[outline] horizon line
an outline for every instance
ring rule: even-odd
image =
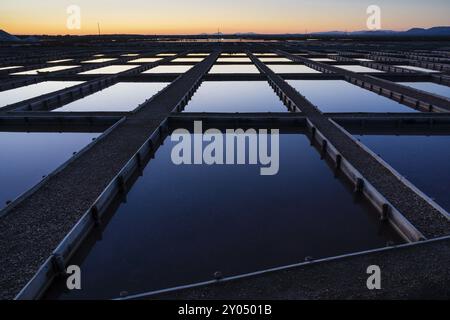
[[[368,30],[359,29],[351,30],[330,30],[324,31],[300,32],[287,32],[277,33],[269,32],[265,33],[248,31],[249,32],[240,32],[224,33],[220,32],[212,33],[203,32],[197,33],[105,33],[100,35],[95,33],[77,34],[72,34],[52,33],[30,34],[26,34],[10,33],[4,29],[0,29],[5,32],[17,36],[108,36],[121,35],[125,36],[127,35],[150,36],[206,36],[221,35],[225,36],[240,35],[270,35],[274,36],[279,35],[308,35],[322,33],[326,33],[339,32],[343,33],[366,32],[381,32],[385,31],[400,32],[405,32],[414,29],[422,29],[426,30],[434,28],[445,27],[450,28],[450,25],[437,25],[439,26],[425,27],[412,27],[404,29],[390,29]]]

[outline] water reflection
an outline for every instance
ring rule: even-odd
[[[323,112],[417,112],[416,110],[408,107],[382,96],[376,94],[370,91],[351,84],[342,80],[288,80],[287,82],[296,89],[299,93],[303,95]]]
[[[420,90],[439,95],[445,97],[450,98],[450,87],[444,85],[440,85],[435,83],[429,82],[401,82],[399,84],[411,87]]]
[[[186,72],[192,68],[194,66],[190,65],[160,65],[144,72],[142,73],[145,74],[181,74]]]
[[[369,135],[365,136],[357,136],[363,143],[379,155],[409,180],[429,196],[433,198],[448,211],[450,210],[450,136],[431,136],[409,135],[405,136],[383,135]]]
[[[244,64],[240,65],[238,64],[234,64],[236,65],[213,65],[209,73],[212,74],[258,74],[260,73],[256,67],[252,64],[248,64],[248,65]]]
[[[0,92],[0,107],[15,103],[29,99],[42,95],[60,90],[69,87],[77,85],[84,82],[78,81],[46,81],[39,83],[21,87]]]
[[[205,81],[194,95],[192,99],[185,108],[185,112],[287,112],[288,110],[283,104],[266,81]]]
[[[334,67],[337,67],[345,70],[354,72],[359,73],[385,73],[384,71],[370,68],[358,65],[337,65]]]
[[[137,67],[136,65],[110,65],[112,66],[108,66],[87,71],[79,73],[81,75],[86,75],[105,74],[114,74],[125,71],[130,70]]]
[[[106,111],[131,111],[160,91],[166,87],[169,83],[127,83],[119,83],[103,90],[68,104],[53,111],[75,111],[79,112]]]
[[[101,241],[94,233],[69,263],[80,265],[83,272],[82,284],[83,290],[70,292],[64,289],[65,281],[59,281],[48,293],[47,298],[117,298],[122,291],[130,294],[189,284],[212,279],[215,272],[220,271],[225,277],[303,261],[308,255],[317,258],[385,246],[387,240],[400,241],[389,229],[380,228],[377,217],[365,203],[355,203],[352,194],[340,180],[335,179],[332,172],[303,134],[280,134],[280,171],[278,175],[268,177],[259,176],[259,167],[233,165],[187,165],[175,166],[171,160],[171,153],[174,143],[167,138],[128,195],[127,202],[120,205],[101,236]]]
[[[72,157],[73,152],[78,152],[85,146],[91,142],[92,138],[99,136],[99,133],[36,133],[14,132],[0,132],[0,167],[0,209],[4,207],[6,202],[14,199],[40,181],[44,175],[48,175],[67,160]]]
[[[53,67],[49,67],[31,70],[14,73],[11,75],[36,75],[40,73],[53,72],[71,69],[78,67],[79,66],[55,66]]]
[[[320,72],[308,67],[304,65],[301,65],[293,64],[291,65],[268,65],[269,68],[274,72],[279,74],[300,73],[320,73]]]

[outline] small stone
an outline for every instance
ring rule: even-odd
[[[214,278],[217,280],[219,280],[223,278],[223,276],[222,272],[218,271],[217,270],[214,274]]]

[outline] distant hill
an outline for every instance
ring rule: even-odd
[[[407,31],[404,33],[411,35],[421,35],[440,36],[446,36],[450,35],[450,27],[446,26],[442,26],[438,27],[435,27],[427,29],[419,28],[414,28]]]
[[[38,42],[40,41],[39,38],[38,38],[34,36],[18,37],[10,34],[4,31],[5,30],[0,30],[0,42],[25,42],[29,43],[34,42]]]
[[[405,31],[383,30],[363,30],[350,32],[334,30],[335,31],[318,32],[307,34],[314,36],[335,36],[339,37],[346,36],[407,36],[450,36],[450,26],[440,26],[427,29],[421,28],[413,28],[409,30]],[[252,32],[248,32],[246,33],[235,33],[232,35],[238,36],[242,36],[263,35]],[[278,36],[303,36],[306,34],[281,34]]]
[[[16,42],[21,41],[21,39],[2,30],[0,30],[0,42]]]
[[[427,29],[421,28],[415,28],[405,31],[381,30],[373,30],[375,31],[366,30],[350,32],[335,31],[312,33],[312,35],[338,36],[352,35],[359,36],[450,36],[450,26],[441,26]]]
[[[238,32],[231,34],[226,34],[221,32],[215,33],[203,33],[196,36],[211,37],[274,37],[278,37],[281,39],[286,39],[298,37],[332,37],[343,38],[351,36],[356,38],[361,37],[414,37],[450,37],[450,26],[438,26],[426,29],[424,28],[413,28],[406,31],[382,30],[363,30],[350,32],[335,30],[333,31],[306,33],[264,34],[252,32]],[[0,42],[28,42],[26,43],[38,42],[44,39],[52,38],[54,36],[15,36],[8,33],[3,30],[0,30]],[[123,36],[121,37],[132,36],[125,34],[118,34],[116,35],[104,35],[107,36]],[[145,37],[145,35],[132,35],[138,37],[140,36]],[[184,35],[187,37],[192,37],[192,35]],[[175,35],[167,37],[177,37]],[[166,35],[158,35],[162,37]]]

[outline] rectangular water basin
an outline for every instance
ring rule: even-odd
[[[183,112],[288,112],[287,108],[278,97],[266,81],[204,81],[185,108]]]
[[[118,60],[115,58],[100,58],[102,59],[97,59],[84,61],[81,63],[101,63],[113,61]]]
[[[224,57],[246,57],[249,56],[245,53],[223,53],[219,56]]]
[[[24,66],[10,66],[6,67],[0,67],[0,71],[7,70],[8,70],[14,69],[21,68]]]
[[[143,72],[143,74],[182,74],[190,70],[193,66],[191,65],[160,65]]]
[[[410,70],[422,72],[434,73],[438,73],[440,72],[435,70],[424,68],[423,68],[415,66],[402,65],[398,65],[395,67],[398,67]]]
[[[436,94],[446,98],[450,98],[450,87],[444,85],[440,85],[435,83],[429,82],[400,82],[399,84],[411,87],[420,90],[434,94]]]
[[[279,57],[279,55],[274,53],[254,53],[253,55],[257,57]]]
[[[171,61],[172,62],[178,62],[193,63],[200,62],[204,60],[204,58],[194,58],[190,57],[192,58],[186,57],[188,58],[177,58]]]
[[[149,82],[138,83],[136,82],[122,82],[124,83],[119,83],[83,98],[70,103],[53,111],[86,112],[104,111],[108,112],[119,111],[132,111],[138,107],[142,103],[149,99],[157,93],[165,88],[169,83]]]
[[[149,63],[156,62],[162,60],[162,58],[138,58],[140,59],[136,59],[129,61],[127,62],[129,63]]]
[[[251,63],[251,62],[250,58],[246,57],[238,57],[230,58],[226,57],[224,58],[219,58],[218,57],[217,62],[242,62]]]
[[[291,62],[293,61],[287,58],[281,57],[263,57],[259,59],[261,60],[259,61],[266,62]]]
[[[0,108],[5,106],[36,97],[53,92],[58,91],[65,88],[74,86],[83,83],[82,81],[47,81],[38,83],[3,91],[0,92]]]
[[[111,208],[110,219],[101,235],[93,231],[68,264],[81,266],[82,274],[82,290],[67,291],[65,278],[53,284],[45,298],[74,299],[96,299],[112,298],[212,280],[218,272],[224,277],[239,275],[302,262],[308,257],[321,258],[382,247],[388,242],[401,243],[401,239],[385,224],[380,224],[378,216],[364,200],[355,202],[351,190],[346,183],[336,178],[326,162],[320,160],[320,156],[304,133],[280,133],[279,138],[280,163],[278,175],[261,176],[259,166],[236,165],[175,165],[172,161],[171,153],[177,143],[167,138],[143,172],[128,194],[126,203],[118,204],[118,208]],[[187,133],[183,137],[187,139],[193,136]]]
[[[14,73],[11,75],[36,75],[40,73],[54,72],[59,71],[71,69],[79,67],[80,66],[56,66],[52,67],[49,67],[31,70]]]
[[[213,65],[213,66],[209,72],[209,74],[258,74],[260,73],[256,66],[252,64],[245,65],[245,64],[240,65],[238,64],[234,65],[230,64],[231,65]]]
[[[285,74],[304,73],[322,73],[304,65],[293,64],[291,65],[268,65],[269,68],[274,72],[278,74]]]
[[[301,94],[305,96],[308,100],[319,108],[323,112],[413,112],[418,112],[417,110],[401,104],[395,101],[379,95],[370,91],[351,84],[342,80],[288,80],[287,82]]]
[[[336,60],[328,58],[310,58],[310,60],[318,62],[336,62]]]
[[[370,68],[358,65],[336,65],[334,66],[345,70],[354,72],[359,73],[385,73],[384,71]]]
[[[402,175],[404,176],[426,194],[433,199],[450,213],[450,135],[362,135],[355,136],[369,148],[376,153],[384,160]]]
[[[78,152],[91,142],[93,138],[99,137],[100,133],[81,133],[33,132],[29,133],[25,132],[7,132],[3,131],[0,125],[0,147],[2,151],[0,154],[0,209],[5,208],[7,201],[12,201],[42,180],[43,176],[48,175],[73,156],[73,152]]]
[[[115,74],[126,71],[130,70],[137,67],[137,65],[110,65],[112,66],[108,66],[87,71],[79,73],[81,75],[87,75],[106,74]]]
[[[59,60],[54,60],[46,62],[48,63],[53,63],[51,64],[55,63],[59,63],[72,61],[75,59],[63,59]]]

